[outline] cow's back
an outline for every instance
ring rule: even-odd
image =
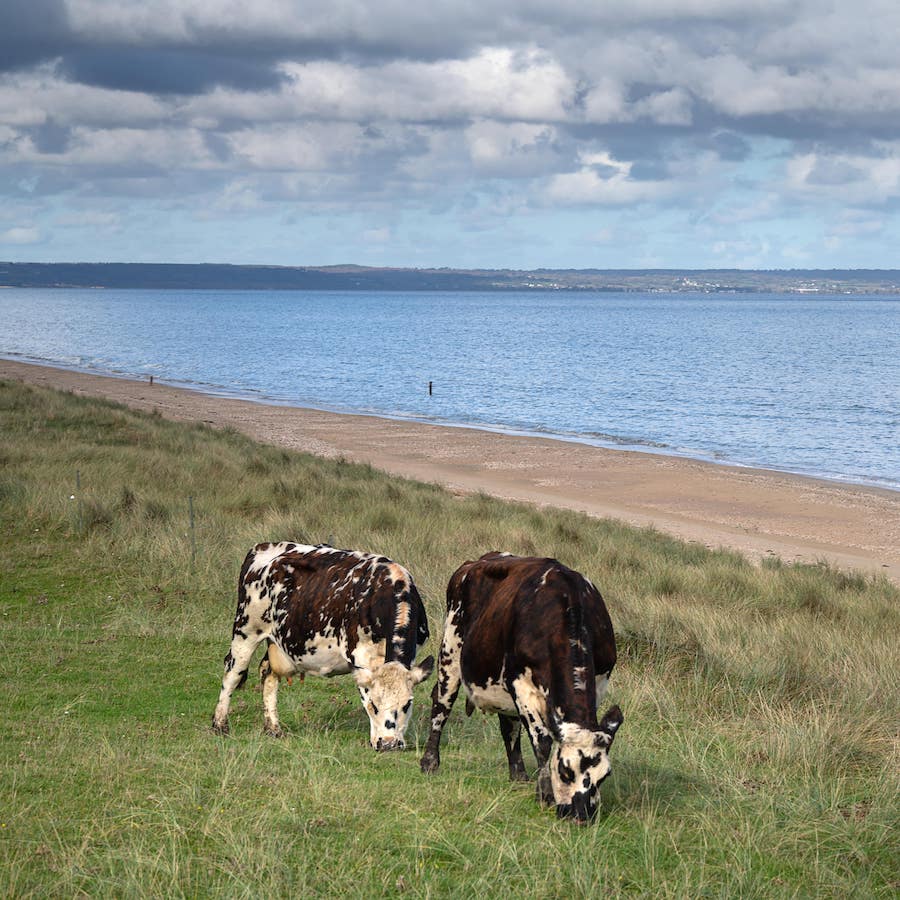
[[[577,639],[591,656],[595,672],[609,674],[616,662],[615,640],[611,621],[601,594],[588,579],[552,558],[519,557],[491,552],[477,560],[464,563],[451,577],[447,593],[448,612],[453,611],[462,646],[461,663],[465,679],[498,678],[505,660],[514,660],[517,669],[542,667],[548,659],[568,659],[578,649],[573,642]]]
[[[378,653],[384,662],[398,661],[409,667],[414,660],[417,648],[427,640],[429,633],[424,605],[408,571],[385,557],[356,551],[341,550],[324,545],[310,546],[286,542],[279,544],[261,544],[250,551],[241,572],[241,588],[246,600],[270,605],[273,638],[289,656],[302,655],[304,648],[319,635],[334,636],[339,639],[349,662],[360,665],[354,654],[361,637],[374,646],[383,647]]]

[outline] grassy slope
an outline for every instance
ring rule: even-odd
[[[4,895],[152,895],[531,896],[895,896],[900,887],[898,859],[898,590],[887,582],[819,567],[769,565],[759,570],[737,556],[565,512],[540,511],[479,496],[459,499],[438,488],[384,476],[370,468],[290,453],[202,427],[186,427],[103,403],[0,381],[0,666],[4,695],[0,710],[0,892]],[[446,731],[441,773],[429,780],[418,772],[418,752],[378,756],[366,748],[367,723],[349,679],[309,679],[281,692],[284,741],[263,738],[260,695],[251,689],[236,695],[230,739],[215,738],[208,730],[230,632],[236,574],[246,549],[258,540],[289,538],[380,551],[408,565],[427,600],[435,645],[440,635],[444,585],[457,564],[490,549],[555,556],[593,578],[607,598],[621,648],[609,695],[626,713],[597,825],[587,829],[559,823],[533,801],[533,787],[510,784],[496,721],[456,710]],[[419,689],[408,741],[425,741],[430,684]],[[195,498],[197,553],[192,567],[187,496]],[[83,490],[73,501],[77,470]]]

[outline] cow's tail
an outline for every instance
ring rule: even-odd
[[[565,593],[566,609],[566,619],[570,651],[570,657],[573,673],[573,686],[576,693],[586,693],[588,689],[588,680],[593,684],[592,669],[589,670],[588,661],[591,657],[590,649],[588,645],[588,637],[584,622],[583,607],[577,592],[569,588]]]
[[[396,660],[408,667],[414,663],[419,646],[425,643],[430,634],[424,605],[414,583],[409,578],[409,586],[397,599],[395,609],[395,619],[392,631],[389,651],[386,657],[386,661]]]

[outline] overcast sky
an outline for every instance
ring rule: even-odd
[[[418,0],[0,0],[0,260],[143,261],[537,268],[747,267],[758,268],[900,268],[900,2],[890,0]]]

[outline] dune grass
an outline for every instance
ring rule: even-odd
[[[900,591],[887,580],[831,568],[770,562],[758,568],[739,555],[564,511],[547,511],[476,495],[461,498],[434,486],[388,477],[369,467],[293,453],[252,442],[237,433],[175,423],[95,400],[0,381],[0,668],[4,693],[0,709],[0,892],[5,896],[126,896],[697,897],[895,897],[900,891],[898,779]],[[229,739],[209,732],[234,610],[236,573],[247,549],[259,540],[287,538],[383,552],[408,566],[427,601],[434,650],[439,640],[446,582],[459,563],[492,549],[556,557],[592,578],[606,597],[621,651],[608,696],[625,711],[597,824],[583,828],[560,822],[535,804],[532,785],[510,784],[496,720],[455,710],[445,733],[440,774],[426,779],[417,767],[427,728],[430,682],[418,689],[406,754],[377,755],[366,747],[367,723],[349,679],[310,679],[281,691],[281,718],[289,736],[279,741],[262,736],[261,697],[251,686],[234,696]]]

